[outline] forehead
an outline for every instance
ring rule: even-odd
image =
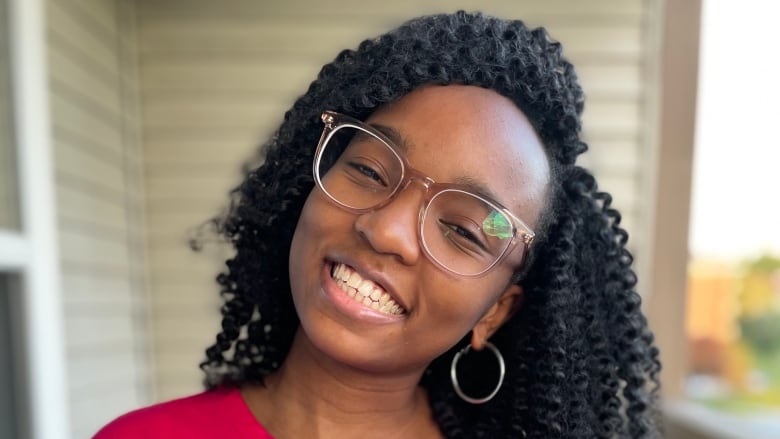
[[[511,101],[493,91],[476,87],[451,85],[447,86],[430,86],[415,90],[401,99],[378,110],[368,119],[369,123],[387,127],[397,132],[401,138],[397,140],[404,144],[411,165],[428,175],[438,182],[451,182],[472,181],[488,188],[499,201],[533,227],[543,206],[546,187],[549,179],[549,166],[542,144],[528,119]]]

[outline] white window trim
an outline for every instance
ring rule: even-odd
[[[22,332],[23,336],[27,407],[23,408],[29,424],[20,426],[24,430],[28,429],[30,438],[68,438],[70,434],[68,415],[67,380],[64,338],[64,328],[56,220],[55,193],[51,135],[46,38],[45,5],[43,0],[9,0],[8,11],[13,107],[17,162],[21,228],[21,233],[4,231],[0,235],[0,269],[21,273]]]
[[[15,271],[21,270],[28,265],[30,255],[28,241],[21,233],[12,231],[6,231],[0,230],[0,272]]]

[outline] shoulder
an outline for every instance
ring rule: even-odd
[[[154,405],[133,411],[119,417],[104,427],[95,435],[94,439],[150,438],[173,438],[177,437],[200,438],[223,437],[247,437],[272,438],[254,418],[237,388],[222,388],[208,391],[199,394]]]

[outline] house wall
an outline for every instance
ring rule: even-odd
[[[363,1],[319,2],[304,0],[275,1],[138,0],[137,7],[141,104],[150,279],[157,395],[162,400],[199,390],[201,378],[197,365],[219,328],[219,295],[214,279],[229,252],[217,244],[207,245],[202,253],[193,253],[187,246],[188,239],[206,230],[199,226],[226,206],[228,191],[240,181],[240,165],[281,121],[284,112],[315,77],[322,64],[331,60],[342,48],[354,47],[361,39],[374,36],[416,14],[477,8],[499,16],[522,18],[527,24],[545,25],[577,67],[588,97],[584,117],[586,138],[592,151],[582,162],[598,176],[601,187],[613,193],[614,203],[624,214],[624,223],[632,234],[630,244],[642,263],[653,205],[644,201],[653,183],[652,145],[653,83],[657,1],[647,0],[594,0],[582,3],[559,0],[448,1],[440,0],[398,0],[386,7]]]
[[[139,126],[135,50],[136,40],[133,2],[121,0],[51,0],[46,3],[50,99],[55,170],[57,212],[68,371],[68,391],[72,437],[90,437],[102,425],[120,413],[147,403],[153,399],[148,345],[142,152]]]

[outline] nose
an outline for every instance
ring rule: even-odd
[[[410,184],[400,190],[390,202],[381,208],[358,216],[355,222],[355,230],[365,238],[375,251],[379,253],[392,255],[405,265],[415,265],[420,257],[421,250],[419,242],[419,214],[427,188],[424,182],[422,186]]]

